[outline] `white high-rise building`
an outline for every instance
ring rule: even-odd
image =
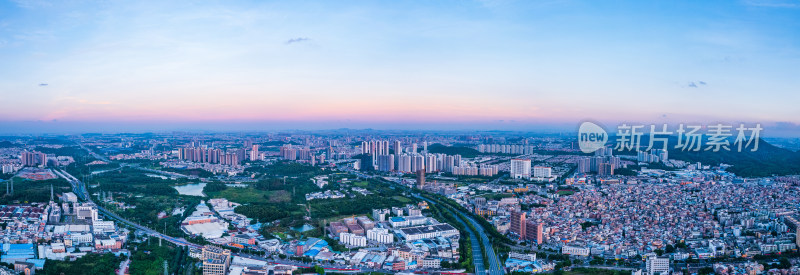
[[[382,222],[386,220],[386,216],[390,213],[388,209],[373,209],[372,212],[372,216],[375,221]]]
[[[531,179],[531,159],[511,159],[510,176],[515,179]]]
[[[378,156],[377,165],[377,169],[380,171],[386,171],[386,172],[395,170],[394,161],[395,157],[391,154],[387,155],[382,155]]]
[[[340,237],[339,241],[344,244],[353,247],[362,247],[366,246],[367,242],[367,238],[363,236],[356,235],[351,233],[341,232],[339,236]]]
[[[425,158],[421,155],[415,155],[411,156],[411,170],[410,172],[414,173],[419,170],[424,169],[425,169]]]
[[[444,155],[443,157],[442,155],[442,166],[440,170],[447,172],[452,172],[455,166],[456,166],[455,157],[453,156]]]
[[[399,169],[400,165],[400,157],[403,153],[402,152],[401,141],[395,139],[393,148],[395,157],[395,169],[397,170],[401,170]]]
[[[669,274],[670,266],[669,268],[670,263],[670,259],[667,257],[659,257],[654,254],[647,255],[646,264],[646,274],[651,275],[664,275]]]
[[[259,145],[258,146],[257,144],[252,146],[252,149],[250,153],[250,160],[253,161],[260,160]]]
[[[2,173],[6,174],[15,172],[14,166],[11,164],[5,164],[3,165],[2,166]]]
[[[367,231],[366,234],[368,240],[375,241],[379,243],[393,243],[394,241],[393,234],[390,233],[388,229],[382,228],[374,228]]]
[[[426,155],[425,158],[425,165],[426,173],[431,173],[441,170],[437,166],[437,160],[435,155]]]
[[[369,143],[366,141],[362,141],[361,146],[361,152],[362,154],[366,154],[370,153]]]
[[[533,172],[534,176],[534,178],[539,179],[550,178],[552,173],[552,169],[551,167],[541,166],[534,166]]]
[[[399,157],[399,166],[395,169],[399,171],[399,172],[410,173],[412,172],[412,156],[410,155],[404,154],[400,156]]]

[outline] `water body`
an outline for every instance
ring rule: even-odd
[[[304,224],[303,226],[299,227],[291,228],[294,230],[300,232],[305,232],[310,230],[314,230],[312,229],[316,228],[308,224]]]
[[[224,184],[228,187],[239,188],[245,188],[249,186],[247,184],[235,183],[233,184]]]
[[[118,169],[107,169],[109,170],[104,170],[92,171],[91,174],[92,175],[100,174],[103,173],[116,170]]]
[[[168,179],[168,177],[162,175],[150,174],[146,174],[146,176],[159,178],[167,180],[165,179]]]
[[[200,183],[190,184],[178,186],[174,186],[175,189],[182,195],[196,196],[205,197],[206,195],[202,192],[204,187],[206,186],[206,182],[202,182]]]

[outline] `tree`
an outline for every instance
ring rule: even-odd
[[[442,261],[441,264],[441,268],[445,269],[449,269],[450,267],[450,262],[448,261]]]
[[[779,262],[779,267],[782,269],[788,269],[792,266],[790,262],[787,258],[783,257],[782,257]]]
[[[715,273],[712,267],[705,267],[698,270],[698,274],[705,275],[709,274],[713,274]]]

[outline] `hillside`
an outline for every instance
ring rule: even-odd
[[[800,152],[795,152],[772,145],[762,139],[759,142],[759,147],[757,151],[753,152],[750,147],[738,152],[731,139],[731,151],[721,150],[718,152],[708,151],[704,151],[706,146],[704,141],[700,152],[688,151],[683,151],[679,148],[675,148],[677,141],[677,137],[670,137],[668,150],[669,154],[669,158],[691,162],[700,162],[705,165],[718,165],[722,163],[733,165],[726,170],[743,177],[760,177],[776,175],[789,175],[800,174]],[[642,137],[642,144],[646,146],[649,142],[648,137]],[[615,150],[615,153],[631,155],[636,152],[620,152]],[[613,136],[608,144],[612,145],[615,144],[615,139]],[[656,142],[657,148],[660,142]]]
[[[481,154],[473,148],[458,146],[448,146],[436,143],[428,146],[429,153],[439,153],[451,155],[456,155],[456,154],[460,155],[465,158],[473,158]]]

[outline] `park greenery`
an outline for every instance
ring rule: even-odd
[[[42,270],[36,272],[37,274],[58,275],[102,274],[116,274],[115,271],[119,266],[123,259],[112,254],[111,253],[99,254],[90,253],[73,261],[64,261],[48,260],[46,261]]]
[[[459,240],[459,253],[460,257],[457,263],[442,262],[442,268],[462,268],[470,271],[474,270],[474,266],[470,236],[470,235],[463,223],[459,222],[455,217],[452,212],[437,204],[431,203],[429,205],[429,214],[439,221],[448,223],[452,225],[458,230],[461,237]]]
[[[131,252],[129,271],[130,274],[136,274],[157,275],[164,274],[164,262],[167,261],[167,272],[170,274],[200,274],[200,270],[193,267],[196,260],[188,256],[188,248],[175,246],[171,244],[160,245],[154,242],[152,243],[142,242],[144,243],[132,244],[130,248]]]
[[[50,199],[50,189],[52,185],[55,194],[59,194],[63,192],[67,192],[71,191],[71,185],[65,180],[61,178],[46,180],[32,180],[16,177],[6,182],[2,182],[2,187],[6,187],[5,185],[10,183],[13,179],[14,189],[13,194],[5,194],[5,190],[3,190],[4,195],[0,197],[0,204],[24,203],[41,202],[48,202]]]
[[[145,172],[140,171],[133,168],[122,168],[122,169],[99,174],[91,177],[88,181],[90,185],[94,185],[99,184],[98,189],[104,191],[131,193],[136,193],[146,195],[157,196],[161,195],[166,196],[174,196],[179,193],[172,186],[187,182],[184,180],[178,180],[166,179],[156,176],[149,175]]]
[[[185,215],[189,215],[202,198],[197,197],[180,195],[172,186],[188,181],[180,180],[164,179],[160,177],[148,176],[146,172],[127,167],[122,169],[94,175],[90,180],[90,193],[101,195],[106,194],[103,198],[97,198],[96,202],[102,204],[108,209],[135,222],[155,229],[168,235],[180,237],[186,235],[180,228],[180,224]],[[104,202],[109,195],[114,201],[122,203],[128,207],[123,208],[118,205]],[[172,211],[179,208],[185,209],[184,215],[172,215]],[[163,212],[164,216],[158,217]]]

